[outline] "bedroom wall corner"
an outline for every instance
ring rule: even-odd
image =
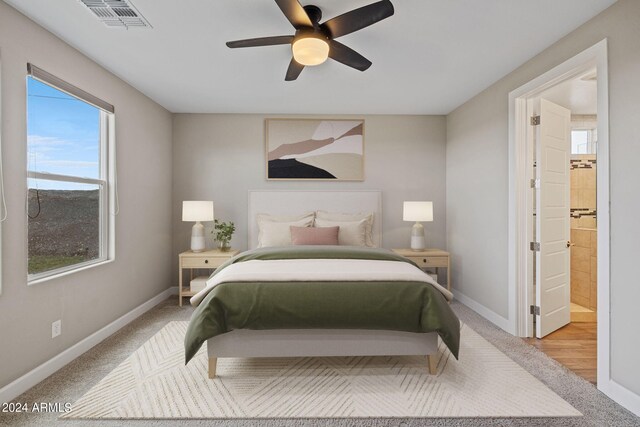
[[[2,126],[5,184],[8,217],[3,226],[3,288],[0,297],[0,367],[0,388],[49,361],[170,287],[174,261],[171,255],[171,125],[171,113],[5,3],[0,1],[0,48],[2,52]],[[116,112],[116,134],[120,212],[115,219],[115,261],[29,286],[27,282],[27,220],[25,208],[27,154],[26,149],[26,67],[28,61],[114,105]],[[51,339],[51,322],[62,319],[62,335]]]
[[[640,291],[637,284],[635,264],[638,252],[637,237],[640,233],[640,225],[635,214],[640,207],[637,196],[640,192],[640,171],[635,164],[640,152],[638,117],[640,113],[640,28],[640,2],[633,0],[620,0],[613,5],[447,115],[447,241],[453,256],[453,280],[454,288],[479,304],[504,317],[508,317],[507,215],[508,211],[508,93],[606,38],[608,47],[610,191],[610,314],[610,366],[611,384],[597,384],[600,389],[640,416],[640,370],[636,361],[640,348],[640,336],[632,334]]]

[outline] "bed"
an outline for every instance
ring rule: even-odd
[[[209,378],[215,378],[218,357],[270,357],[424,355],[426,368],[434,374],[439,336],[457,358],[459,345],[459,321],[449,306],[450,294],[410,261],[384,249],[349,246],[297,246],[256,248],[258,241],[257,214],[265,212],[277,214],[323,210],[337,212],[373,212],[375,220],[371,229],[372,245],[377,246],[382,244],[381,194],[376,191],[315,192],[303,191],[257,191],[249,193],[248,226],[249,250],[238,255],[216,270],[207,283],[207,288],[192,299],[192,304],[197,306],[191,319],[185,340],[185,354],[187,363],[206,341],[209,361]]]

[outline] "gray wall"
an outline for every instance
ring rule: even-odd
[[[4,3],[0,1],[0,40],[2,124],[5,187],[9,218],[2,225],[3,265],[2,290],[0,304],[0,388],[21,376],[171,286],[170,277],[176,263],[171,254],[171,114],[161,107]],[[27,286],[27,220],[25,208],[26,176],[26,62],[31,62],[113,104],[116,109],[116,128],[120,213],[116,219],[116,261],[32,286]],[[62,318],[62,336],[51,339],[51,322]]]
[[[176,114],[173,121],[174,157],[174,254],[189,248],[191,223],[181,223],[181,200],[215,200],[215,218],[235,221],[237,229],[231,245],[241,250],[247,247],[247,206],[248,190],[260,189],[343,190],[381,190],[383,201],[383,246],[388,247],[408,247],[410,238],[411,224],[402,221],[402,205],[404,200],[432,200],[434,204],[434,222],[424,224],[429,246],[445,247],[445,118],[441,116],[357,116],[365,119],[365,182],[274,182],[265,180],[264,123],[265,115],[209,114]]]
[[[637,323],[637,307],[640,296],[636,268],[640,254],[640,223],[637,219],[640,189],[640,169],[636,166],[640,155],[640,27],[640,2],[636,0],[621,0],[611,7],[469,101],[447,116],[447,236],[449,249],[453,254],[453,282],[456,289],[501,316],[507,317],[507,297],[508,129],[508,93],[601,40],[607,36],[609,51],[610,160],[611,232],[611,378],[640,396],[640,372],[637,362],[640,351],[640,335],[632,331]]]

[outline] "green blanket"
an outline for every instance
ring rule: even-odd
[[[405,281],[370,281],[366,282],[349,282],[347,287],[344,282],[234,282],[222,283],[213,288],[193,313],[185,338],[185,355],[187,364],[207,339],[237,329],[265,330],[270,329],[370,329],[403,331],[420,333],[437,332],[456,358],[459,350],[460,324],[443,295],[429,283]],[[216,270],[214,276],[230,264],[251,260],[303,259],[361,259],[412,262],[388,250],[337,246],[293,246],[291,247],[265,248],[244,252],[231,259]]]

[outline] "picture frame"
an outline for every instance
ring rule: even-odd
[[[303,119],[271,118],[265,120],[265,161],[266,179],[272,181],[294,180],[315,181],[364,181],[364,119]]]

